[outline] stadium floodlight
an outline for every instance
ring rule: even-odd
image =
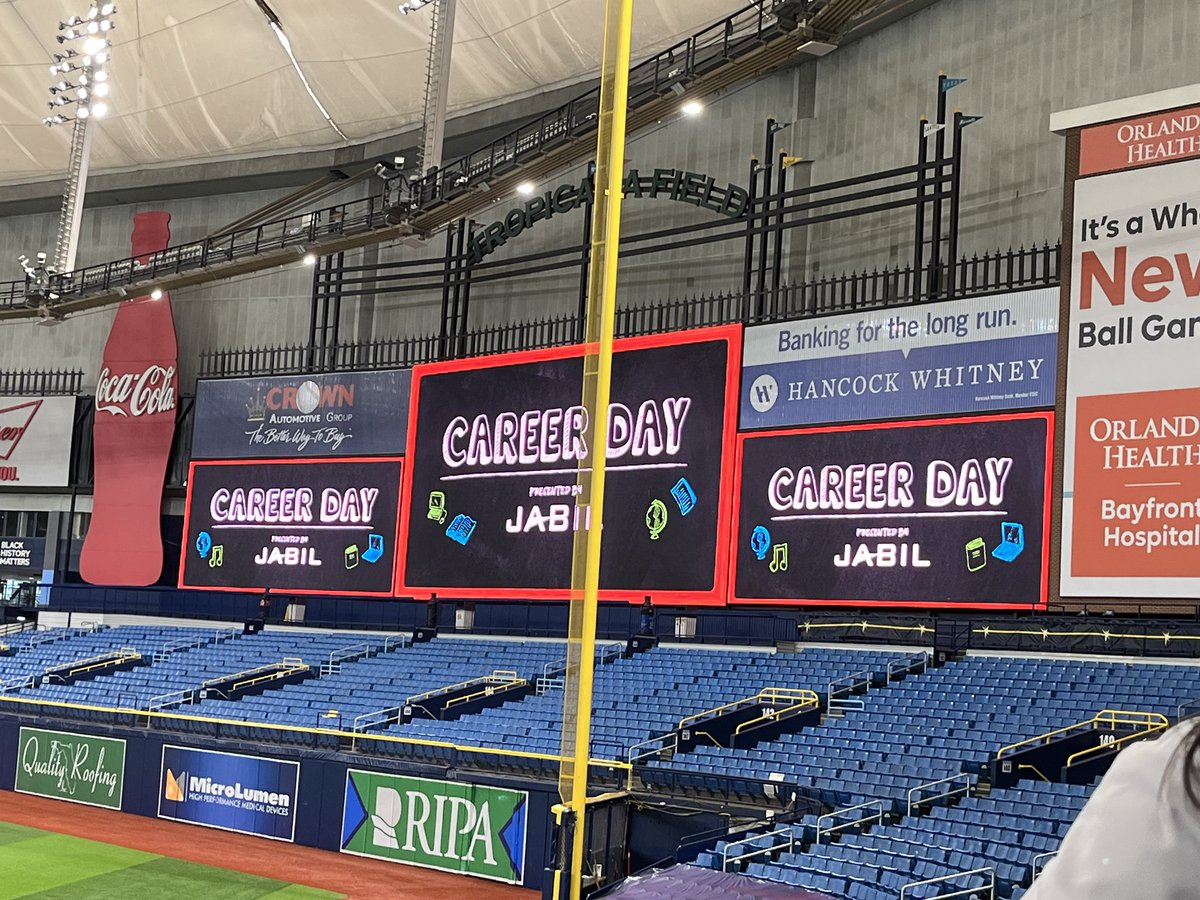
[[[86,186],[90,149],[89,130],[90,120],[104,117],[110,109],[104,99],[110,95],[106,66],[109,61],[110,33],[116,26],[113,17],[116,12],[116,4],[107,0],[92,0],[85,15],[73,15],[59,22],[56,40],[63,48],[53,56],[50,74],[55,80],[50,87],[49,115],[42,118],[43,125],[52,127],[71,122],[74,128],[55,257],[58,272],[73,269],[82,212],[82,201]],[[59,299],[40,290],[35,292],[42,299]],[[72,105],[73,116],[65,114]]]
[[[437,0],[407,0],[399,5],[399,11],[406,15],[416,11],[429,4]]]

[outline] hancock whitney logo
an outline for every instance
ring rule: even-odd
[[[754,410],[763,414],[773,408],[779,396],[779,386],[772,375],[764,373],[754,380],[750,387],[750,401]]]

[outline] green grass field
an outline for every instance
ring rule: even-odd
[[[276,900],[334,900],[344,895],[97,842],[0,822],[0,898],[54,898],[58,900],[117,900],[165,898],[172,900],[256,900],[261,897]]]

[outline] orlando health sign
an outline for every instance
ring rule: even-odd
[[[1200,342],[1200,197],[1200,110],[1200,106],[1082,130],[1080,173],[1103,172],[1074,181],[1072,215],[1064,241],[1072,246],[1070,282],[1065,288],[1070,309],[1066,414],[1061,592],[1065,596],[1200,597],[1200,371],[1196,363]]]

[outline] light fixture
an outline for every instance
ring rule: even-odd
[[[104,4],[100,7],[100,14],[106,17],[110,16],[116,11],[116,7],[114,3],[109,2]]]
[[[102,82],[95,85],[92,90],[94,95],[100,97],[107,96],[109,92],[109,84]]]
[[[102,19],[99,23],[99,30],[102,32],[107,32],[113,29],[115,25],[110,19]]]
[[[108,108],[106,104],[102,102],[99,102],[92,105],[91,111],[94,116],[98,118],[104,117],[108,113]]]
[[[434,1],[432,0],[407,0],[399,5],[399,11],[406,15],[411,12],[414,12]]]
[[[692,117],[696,117],[703,111],[704,107],[700,101],[692,99],[682,104],[680,110],[685,116]]]
[[[93,20],[88,23],[86,27],[87,33],[92,35],[97,34],[100,30],[100,23]]]
[[[309,266],[316,264],[317,259],[316,255],[310,252],[305,254],[302,260],[303,264]]]
[[[151,290],[149,295],[152,300],[160,300],[163,296],[163,291],[159,288],[155,288]]]
[[[93,79],[97,82],[102,82],[107,81],[108,77],[108,73],[104,70],[99,70],[93,73]]]
[[[90,116],[90,111],[88,107],[85,106],[80,108],[77,112],[77,117],[80,119],[86,119]]]
[[[518,193],[524,196],[528,196],[533,194],[535,189],[534,185],[530,182],[523,182],[517,185],[516,189]]]
[[[105,48],[109,44],[105,38],[98,36],[91,36],[84,42],[83,49],[84,53],[88,55],[93,55],[97,54]]]

